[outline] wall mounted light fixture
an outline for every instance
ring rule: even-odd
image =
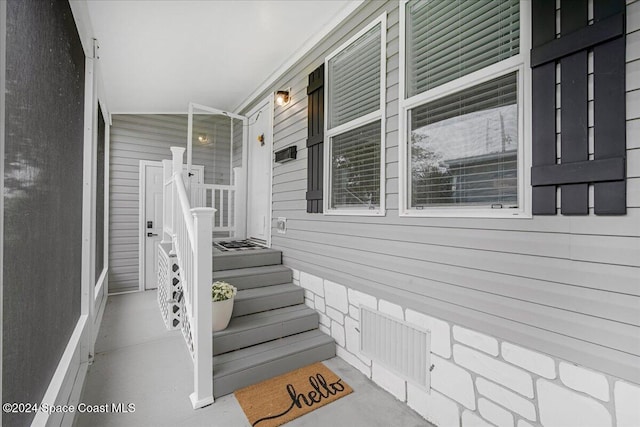
[[[290,99],[290,90],[288,89],[286,90],[280,90],[276,92],[275,101],[277,105],[282,106],[283,106],[289,103]]]
[[[208,135],[204,134],[200,134],[198,137],[199,144],[200,143],[204,145],[209,143],[209,140]]]

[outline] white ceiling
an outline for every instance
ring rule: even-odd
[[[233,111],[277,70],[300,51],[309,40],[317,37],[339,15],[353,6],[354,1],[340,0],[255,0],[251,1],[193,0],[88,0],[87,5],[92,25],[100,46],[99,54],[108,110],[115,113],[185,112],[190,101],[228,111]]]

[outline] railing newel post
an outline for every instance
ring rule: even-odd
[[[213,355],[212,338],[212,314],[211,289],[213,265],[211,236],[212,232],[212,222],[216,210],[212,208],[192,208],[191,212],[194,220],[194,251],[193,284],[192,288],[193,296],[193,306],[195,321],[192,325],[192,330],[194,345],[194,392],[190,397],[193,407],[199,408],[213,403],[213,376],[212,359]]]

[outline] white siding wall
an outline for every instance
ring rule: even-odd
[[[187,128],[187,115],[113,115],[110,133],[110,210],[109,214],[110,228],[109,253],[109,292],[117,292],[138,289],[139,283],[138,251],[139,215],[139,160],[159,161],[171,158],[170,146],[186,146]],[[193,158],[193,165],[205,165],[205,183],[229,184],[230,161],[229,142],[231,135],[230,120],[225,119],[214,129],[196,129],[195,133],[201,131],[208,134],[216,142],[210,146],[200,147],[194,141]],[[212,150],[215,144],[218,150]]]
[[[461,325],[635,382],[640,380],[640,1],[629,2],[627,14],[627,121],[628,215],[616,217],[571,216],[535,217],[531,219],[426,218],[398,217],[398,146],[399,14],[397,2],[368,2],[283,75],[269,90],[292,87],[292,102],[275,110],[274,151],[295,144],[298,149],[298,160],[273,165],[273,218],[288,218],[286,236],[272,231],[273,247],[283,250],[285,264],[294,268],[398,304],[409,309]],[[307,172],[307,75],[323,62],[325,56],[380,14],[387,9],[386,217],[327,216],[307,213],[305,197]],[[264,93],[256,97],[256,102],[265,97]]]

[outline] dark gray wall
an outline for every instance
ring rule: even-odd
[[[640,143],[640,1],[627,2],[627,215],[618,217],[596,217],[590,204],[590,215],[581,217],[557,216],[551,217],[537,216],[532,219],[440,218],[401,217],[398,211],[398,140],[400,29],[398,1],[384,2],[365,2],[361,7],[253,101],[254,106],[268,93],[284,87],[292,87],[292,100],[287,106],[275,109],[274,128],[274,150],[297,144],[298,159],[284,164],[274,164],[272,216],[288,218],[286,235],[272,231],[272,247],[283,250],[283,261],[289,266],[365,292],[423,313],[472,328],[500,338],[640,383]],[[307,77],[335,49],[386,10],[387,15],[386,126],[386,217],[333,216],[307,213],[305,195],[307,187]]]
[[[40,402],[80,316],[81,263],[84,77],[85,58],[68,2],[64,1],[9,0],[7,4],[6,97],[5,160],[3,294],[3,373],[2,396],[4,402]],[[34,414],[3,414],[3,425],[29,425]]]
[[[96,227],[95,256],[96,260],[95,265],[95,282],[97,282],[104,268],[104,209],[105,205],[104,201],[105,191],[105,149],[106,125],[101,107],[98,104],[98,118],[97,141],[96,176]]]

